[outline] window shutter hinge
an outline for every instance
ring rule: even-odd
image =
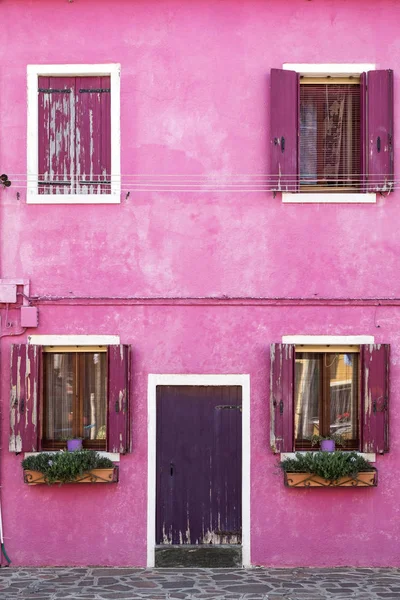
[[[63,89],[45,88],[40,88],[39,87],[38,92],[47,93],[71,93],[71,89]]]
[[[91,89],[79,89],[79,93],[110,93],[110,88],[93,88]]]

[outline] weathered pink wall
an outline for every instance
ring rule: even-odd
[[[146,560],[147,452],[147,373],[249,373],[251,378],[252,473],[251,506],[253,565],[399,565],[398,476],[400,421],[396,408],[399,391],[399,308],[394,300],[389,306],[329,305],[329,301],[313,306],[268,304],[231,306],[228,301],[193,304],[92,306],[89,300],[75,306],[74,297],[117,297],[368,298],[399,298],[398,256],[399,250],[397,192],[370,205],[285,205],[268,193],[133,193],[118,206],[27,206],[25,198],[26,148],[26,64],[121,62],[122,171],[124,188],[132,174],[228,175],[265,173],[268,165],[269,124],[268,71],[287,62],[369,62],[395,71],[395,98],[398,93],[400,4],[395,0],[282,0],[101,1],[4,0],[1,4],[2,23],[0,51],[0,166],[15,183],[7,191],[0,191],[1,277],[30,278],[33,296],[67,296],[73,304],[40,304],[40,327],[27,333],[116,334],[133,346],[134,452],[121,460],[120,485],[107,487],[29,488],[23,484],[19,458],[7,453],[8,421],[9,338],[2,339],[2,496],[6,547],[15,564],[95,564],[144,565]],[[379,487],[371,490],[285,490],[268,447],[269,344],[293,333],[374,335],[377,342],[392,343],[391,454],[378,458]],[[12,310],[8,316],[16,323],[19,317]]]

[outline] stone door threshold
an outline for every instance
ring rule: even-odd
[[[155,567],[178,567],[182,568],[187,567],[210,568],[233,568],[242,566],[242,545],[218,545],[213,546],[209,545],[205,546],[197,545],[167,546],[161,545],[155,547]]]

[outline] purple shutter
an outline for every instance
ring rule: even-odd
[[[9,450],[13,452],[33,452],[39,450],[39,422],[38,424],[40,391],[39,384],[39,379],[41,355],[41,346],[17,344],[11,346],[11,381],[10,416],[11,426]]]
[[[385,344],[380,345],[365,345],[361,346],[363,412],[362,417],[362,447],[364,452],[370,452],[381,453],[388,452],[389,448],[388,424],[389,412],[389,366],[390,346]]]
[[[130,374],[130,346],[124,345],[108,346],[108,420],[107,443],[107,450],[110,452],[126,453],[131,451],[130,428],[130,402],[129,398]]]
[[[366,127],[367,115],[367,73],[361,73],[360,76],[360,179],[359,183],[360,189],[359,188],[360,193],[364,193],[368,191],[366,178],[367,168],[367,157],[368,153],[367,142],[367,131]]]
[[[271,137],[270,160],[270,173],[272,189],[276,191],[284,191],[295,192],[299,190],[298,173],[299,105],[299,74],[293,71],[271,69],[271,89],[270,106],[271,124],[270,129]]]
[[[271,344],[271,351],[270,393],[271,407],[271,444],[272,450],[276,453],[293,451],[294,445],[294,430],[293,413],[294,391],[294,379],[295,349],[294,345],[284,344]]]
[[[76,106],[77,172],[79,185],[77,191],[84,194],[89,193],[94,194],[109,193],[111,188],[110,184],[111,176],[111,113],[110,90],[110,76],[102,77],[80,77],[76,79]]]
[[[39,193],[48,194],[69,194],[72,190],[72,181],[74,170],[75,137],[74,126],[75,79],[70,77],[39,77],[38,82],[39,86],[38,93],[38,166],[39,176],[38,185]]]
[[[374,191],[389,192],[393,189],[394,181],[393,132],[393,70],[388,70],[368,71],[367,92],[367,120],[368,140],[367,157],[368,191]]]

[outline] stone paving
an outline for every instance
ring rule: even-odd
[[[355,599],[368,600],[400,599],[400,569],[378,568],[339,568],[335,569],[309,568],[281,569],[274,568],[234,569],[158,569],[97,567],[93,568],[12,568],[2,567],[0,571],[0,600],[220,600],[314,600],[335,598],[339,600]]]

